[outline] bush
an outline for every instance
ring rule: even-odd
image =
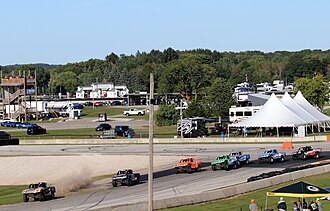
[[[179,119],[179,111],[175,109],[175,106],[173,105],[160,105],[159,109],[156,111],[155,120],[157,126],[167,126],[174,125],[176,124],[178,119]]]

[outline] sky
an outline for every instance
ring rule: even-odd
[[[25,64],[37,63],[62,64],[84,61],[93,58],[103,59],[111,53],[133,55],[138,51],[143,52],[149,52],[153,49],[163,50],[170,47],[176,50],[187,50],[199,48],[215,50],[222,52],[227,51],[237,52],[251,50],[259,50],[265,52],[272,52],[281,50],[292,51],[298,51],[304,49],[317,49],[326,50],[330,49],[330,1],[326,0],[206,0],[100,0],[0,0],[0,65]]]

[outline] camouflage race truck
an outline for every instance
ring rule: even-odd
[[[236,157],[232,157],[228,155],[223,155],[218,157],[213,161],[211,162],[212,170],[215,171],[219,169],[223,169],[228,170],[231,168],[235,169],[239,167],[240,163],[238,159]]]
[[[47,183],[43,182],[41,182],[37,183],[31,184],[27,187],[29,188],[22,191],[23,196],[23,200],[24,202],[28,202],[30,198],[33,198],[35,200],[43,201],[47,199],[54,199],[56,190],[54,186],[48,186]]]

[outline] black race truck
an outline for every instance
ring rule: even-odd
[[[135,185],[135,184],[139,184],[140,180],[140,174],[138,173],[132,173],[134,172],[130,169],[125,169],[127,170],[122,170],[118,171],[116,175],[112,177],[112,183],[113,187],[117,187],[120,183],[120,185],[124,184],[128,186]]]

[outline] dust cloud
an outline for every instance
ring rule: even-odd
[[[62,179],[57,180],[52,183],[55,187],[58,194],[63,194],[71,192],[75,192],[85,188],[91,187],[93,184],[91,175],[91,171],[87,168],[83,168],[80,172],[74,172],[68,175],[61,178]]]

